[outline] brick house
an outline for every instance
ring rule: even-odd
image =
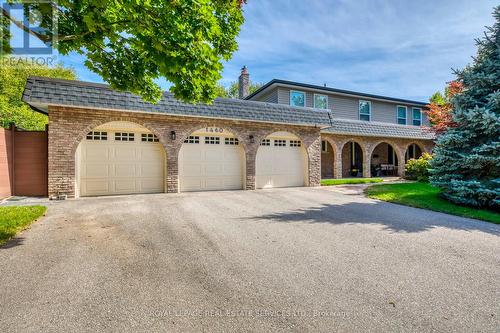
[[[405,160],[431,149],[433,136],[426,128],[427,121],[422,113],[423,103],[344,91],[284,81],[273,80],[251,95],[248,95],[248,72],[244,67],[240,79],[240,99],[217,99],[210,105],[182,103],[166,92],[157,104],[146,103],[133,94],[115,91],[101,84],[36,77],[29,77],[22,99],[35,110],[48,115],[48,197],[64,195],[69,197],[139,193],[176,192],[234,189],[250,189],[297,186],[318,186],[322,177],[341,177],[403,174]],[[403,106],[415,125],[400,125]],[[386,121],[391,107],[395,122]],[[420,124],[416,122],[418,108]]]

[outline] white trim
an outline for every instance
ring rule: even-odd
[[[368,117],[369,115],[369,120],[367,121],[371,121],[371,117],[372,109],[371,101],[359,99],[358,106],[358,120],[365,121],[361,119],[360,106],[362,102],[367,102],[369,106],[369,112]],[[364,114],[362,115],[367,115],[365,114]]]
[[[289,93],[289,104],[290,106],[299,107],[306,107],[307,105],[307,95],[305,91],[295,90],[290,90]],[[292,105],[292,93],[295,93],[293,92],[300,93],[304,94],[304,106]]]
[[[412,107],[412,125],[415,126],[422,126],[423,122],[422,112],[422,108],[416,107]],[[413,111],[415,110],[419,110],[420,116],[420,125],[414,125],[414,120],[418,120],[414,118],[414,113]]]
[[[408,110],[407,106],[403,105],[396,105],[396,123],[399,125],[407,125],[407,112]],[[405,119],[404,117],[405,122],[406,123],[402,124],[399,123],[399,119],[403,119],[399,117],[399,108],[401,107],[405,108]]]
[[[321,152],[326,153],[328,152],[328,141],[326,140],[321,140]],[[324,148],[326,149],[323,149],[323,142],[324,144]]]
[[[320,94],[314,93],[313,96],[313,107],[316,108],[317,108],[316,105],[316,101],[315,97],[318,96],[322,96],[326,97],[326,106],[325,110],[328,110],[329,108],[329,96],[326,94]]]

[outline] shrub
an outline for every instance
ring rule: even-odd
[[[428,182],[429,176],[430,161],[433,156],[427,153],[423,153],[422,156],[417,159],[410,159],[407,163],[405,169],[405,178],[411,180],[416,180],[420,182]]]

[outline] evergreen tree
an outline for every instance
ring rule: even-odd
[[[488,28],[483,38],[477,40],[478,52],[472,63],[460,71],[455,71],[458,80],[463,86],[463,91],[452,98],[453,109],[452,114],[456,127],[449,128],[445,133],[438,137],[434,151],[435,156],[431,163],[431,182],[442,189],[442,195],[450,201],[461,204],[496,209],[500,209],[500,5],[494,9],[493,13],[495,20],[494,26]]]

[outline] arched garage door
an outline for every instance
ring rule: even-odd
[[[256,160],[256,188],[286,187],[303,186],[307,185],[307,154],[299,138],[292,134],[287,132],[276,132],[263,139],[258,149]]]
[[[192,191],[225,190],[243,189],[244,185],[245,163],[245,157],[244,150],[239,141],[233,134],[221,128],[213,127],[209,127],[196,131],[186,138],[180,150],[179,157],[179,172],[180,188],[181,192]]]
[[[128,122],[109,122],[90,131],[80,144],[76,152],[77,178],[77,188],[81,196],[113,195],[122,194],[151,193],[164,192],[165,155],[163,147],[156,136],[140,125]]]

